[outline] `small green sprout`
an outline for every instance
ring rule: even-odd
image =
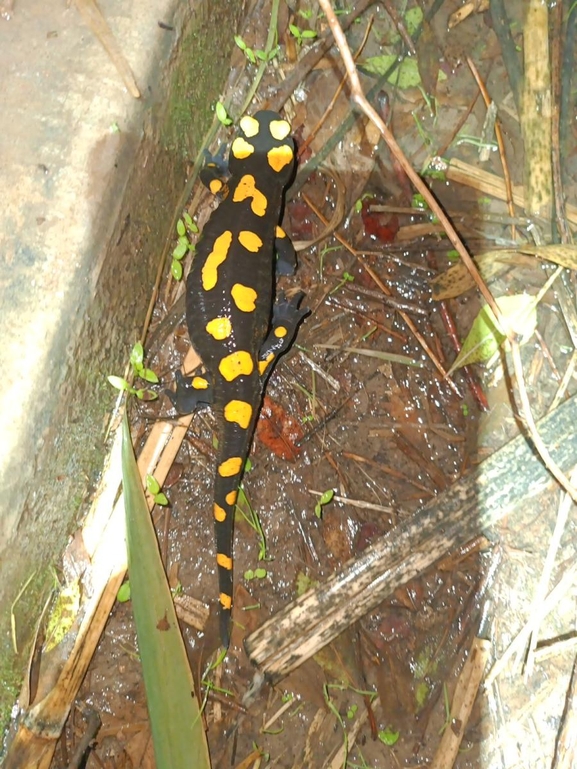
[[[396,744],[398,740],[400,735],[400,731],[393,731],[390,726],[385,729],[378,732],[378,736],[379,740],[384,744],[390,747]]]
[[[120,128],[117,122],[115,120],[111,125],[109,131],[114,134],[116,133],[120,133]]]
[[[273,60],[278,54],[280,49],[278,45],[273,48],[268,54],[265,50],[255,49],[251,49],[246,43],[241,36],[237,35],[234,39],[236,46],[242,51],[249,62],[256,64],[258,60],[265,62]]]
[[[168,505],[168,500],[165,494],[160,491],[160,485],[153,475],[147,474],[146,479],[146,486],[147,490],[153,498],[155,504],[162,506]]]
[[[447,257],[450,262],[456,262],[460,259],[460,255],[456,249],[452,249],[447,252]]]
[[[240,485],[239,490],[236,509],[255,532],[257,534],[258,546],[259,546],[258,561],[266,561],[270,560],[267,554],[266,541],[265,535],[258,515],[251,505],[242,485]]]
[[[223,126],[228,126],[232,124],[232,120],[229,116],[226,107],[220,101],[216,103],[215,108],[216,117]]]
[[[462,403],[461,406],[461,410],[464,417],[468,417],[470,412],[468,404],[464,403]]]
[[[153,384],[157,384],[159,380],[158,377],[154,371],[145,367],[144,364],[144,350],[143,345],[138,341],[133,347],[130,356],[130,364],[132,365],[135,375],[144,380]]]
[[[414,193],[412,197],[411,207],[423,210],[424,209],[428,209],[428,206],[422,194],[420,193]]]
[[[322,518],[323,508],[325,506],[333,500],[334,494],[334,489],[327,489],[321,496],[315,506],[315,513],[316,517],[320,519]]]
[[[249,569],[244,572],[244,579],[248,581],[255,579],[262,579],[266,578],[267,574],[267,570],[261,567],[254,570]]]
[[[362,210],[364,200],[371,199],[375,196],[371,193],[365,193],[358,199],[357,199],[354,205],[354,210],[356,214],[360,214]]]
[[[177,246],[173,250],[172,254],[171,273],[174,279],[178,281],[182,279],[183,269],[181,261],[189,252],[193,252],[195,247],[189,240],[187,231],[198,234],[198,228],[188,213],[185,212],[182,218],[179,218],[176,226],[178,238]]]
[[[345,271],[342,278],[336,286],[328,294],[331,295],[338,291],[340,288],[348,282],[353,282],[355,277],[346,271]]]
[[[349,706],[347,710],[347,719],[352,720],[355,716],[358,710],[358,705],[354,704],[350,706]]]
[[[301,47],[306,40],[312,40],[317,37],[317,33],[312,30],[300,30],[297,26],[293,24],[289,24],[289,29],[291,33],[296,40],[298,45]]]
[[[130,362],[136,376],[154,384],[159,382],[158,377],[155,372],[149,369],[144,366],[144,349],[142,343],[138,342],[133,346],[130,356]],[[117,389],[133,395],[141,400],[154,400],[159,396],[154,391],[138,388],[134,388],[125,378],[113,375],[107,377],[109,383]]]

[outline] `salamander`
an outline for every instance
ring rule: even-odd
[[[228,161],[228,181],[222,181],[222,160],[215,156],[200,176],[210,189],[221,197],[221,202],[209,218],[198,243],[186,284],[186,320],[191,344],[202,359],[203,367],[186,378],[179,372],[173,401],[178,411],[186,413],[210,403],[216,416],[218,442],[213,501],[220,608],[220,634],[223,645],[228,648],[233,584],[233,522],[238,490],[249,451],[266,381],[278,357],[288,349],[307,310],[298,308],[304,294],[298,293],[289,300],[280,292],[275,302],[275,275],[294,274],[296,259],[290,240],[280,226],[285,189],[293,179],[295,167],[295,149],[290,124],[273,111],[261,111],[240,120],[238,132],[231,145]]]

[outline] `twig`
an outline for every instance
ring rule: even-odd
[[[561,538],[565,530],[568,518],[572,505],[572,501],[569,495],[565,493],[561,497],[553,534],[550,540],[547,554],[532,605],[531,614],[535,613],[538,617],[538,608],[545,600]],[[534,654],[537,644],[540,623],[537,621],[531,632],[525,672],[526,679],[530,676],[533,668],[534,660]],[[577,482],[577,473],[575,470],[571,476],[571,483]]]
[[[444,211],[412,166],[389,129],[364,95],[353,59],[345,37],[329,0],[319,0],[331,28],[351,82],[351,98],[374,124],[414,186],[443,226],[449,239],[473,277],[482,295],[493,312],[500,327],[506,334],[511,347],[513,366],[517,380],[517,388],[521,405],[520,414],[540,456],[545,465],[558,482],[571,496],[577,503],[577,491],[553,461],[541,438],[536,430],[525,385],[520,350],[516,333],[504,321],[504,317],[473,260],[468,253]]]
[[[526,623],[497,662],[493,666],[485,682],[488,687],[501,673],[509,663],[513,655],[521,653],[524,649],[534,627],[552,610],[574,585],[577,574],[577,566],[573,566],[567,570],[563,576],[547,596],[542,603]]]
[[[575,659],[569,686],[567,693],[565,707],[557,737],[554,759],[551,769],[574,769],[577,756],[577,661]]]
[[[98,712],[91,708],[86,710],[82,713],[86,720],[86,727],[84,732],[68,765],[68,769],[78,769],[81,765],[88,749],[91,743],[95,738],[101,726],[101,720]]]
[[[561,118],[561,87],[562,65],[562,50],[561,46],[563,23],[563,3],[558,3],[552,10],[554,28],[551,35],[552,50],[551,54],[552,106],[551,126],[552,132],[552,154],[553,186],[556,221],[562,244],[571,243],[571,235],[566,217],[561,166],[561,148],[560,144]]]
[[[95,0],[75,0],[76,5],[84,21],[102,45],[123,81],[128,91],[135,99],[139,99],[141,95],[130,66],[123,54],[107,22]]]
[[[506,192],[508,210],[511,217],[515,217],[515,211],[513,203],[512,183],[506,158],[505,147],[499,119],[497,118],[495,125],[495,134],[497,141],[502,166]],[[474,63],[470,57],[467,57],[467,62],[470,69],[482,95],[484,101],[487,109],[492,102],[486,87]],[[514,225],[512,228],[512,240],[516,237]]]
[[[443,734],[442,738],[431,765],[431,769],[451,769],[454,764],[473,706],[484,671],[491,647],[490,642],[476,637],[473,641],[469,655],[457,683],[452,704],[449,723]]]

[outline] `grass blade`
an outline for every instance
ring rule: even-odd
[[[210,769],[209,752],[195,689],[164,568],[161,559],[157,540],[134,455],[126,414],[123,423],[122,462],[129,570],[132,600],[155,753],[157,769]]]

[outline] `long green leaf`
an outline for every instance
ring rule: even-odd
[[[126,414],[123,423],[122,462],[129,570],[133,608],[148,705],[157,769],[210,769],[209,753],[198,701],[194,689],[194,685],[158,545],[133,451]]]

